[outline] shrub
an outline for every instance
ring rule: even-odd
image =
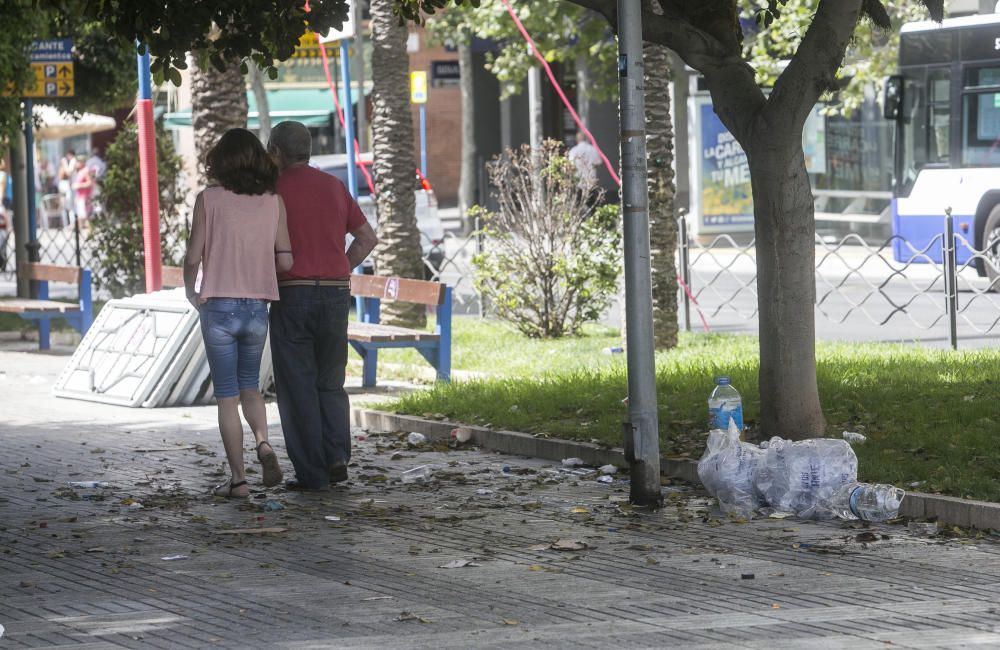
[[[106,152],[107,171],[101,181],[98,212],[91,218],[90,242],[96,259],[95,285],[109,291],[115,298],[144,292],[144,256],[137,127],[130,123],[118,135]],[[162,128],[158,128],[156,138],[159,191],[161,254],[162,262],[167,265],[177,265],[182,261],[188,229],[187,223],[181,216],[184,195],[181,183],[182,160],[175,152],[171,139]]]
[[[547,140],[539,150],[534,152],[527,146],[497,158],[487,167],[491,182],[496,191],[498,209],[494,213],[476,207],[477,215],[483,224],[484,252],[474,256],[476,286],[500,318],[508,321],[528,337],[554,338],[578,333],[583,324],[598,319],[615,295],[620,266],[620,232],[617,206],[593,207],[603,197],[597,188],[581,187],[574,164],[564,155],[562,145]]]

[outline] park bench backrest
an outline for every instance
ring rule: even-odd
[[[183,267],[163,266],[161,272],[161,282],[163,288],[171,288],[184,287]]]
[[[351,295],[363,298],[373,298],[431,305],[441,305],[445,302],[446,286],[441,283],[392,277],[355,274],[351,276]]]
[[[25,266],[25,272],[29,280],[58,282],[74,284],[80,284],[82,276],[82,269],[74,266],[67,266],[33,263],[27,263]]]

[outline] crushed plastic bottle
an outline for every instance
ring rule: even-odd
[[[407,437],[407,441],[410,445],[417,446],[424,444],[428,441],[427,437],[421,433],[415,432],[411,432]]]
[[[422,465],[412,469],[402,472],[402,483],[422,483],[427,481],[432,477],[433,472],[430,466],[426,465]]]
[[[862,444],[868,440],[866,436],[858,432],[844,431],[842,434],[842,438],[849,443],[855,443]]]
[[[835,517],[847,520],[859,520],[873,522],[881,522],[896,518],[902,501],[905,495],[904,490],[891,485],[853,482],[843,486],[829,498],[827,506]]]
[[[730,377],[720,376],[716,378],[716,387],[712,392],[708,400],[709,414],[709,430],[728,431],[730,419],[734,421],[738,430],[743,432],[743,417],[742,402],[740,394],[731,384]]]

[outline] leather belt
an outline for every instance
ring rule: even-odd
[[[277,282],[279,287],[294,287],[298,286],[315,287],[327,287],[350,288],[350,279],[318,279],[314,280],[302,279],[296,279],[294,280],[285,280]]]

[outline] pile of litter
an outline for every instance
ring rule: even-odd
[[[813,439],[794,442],[775,437],[759,446],[741,441],[739,429],[731,422],[728,430],[715,430],[710,432],[705,453],[697,465],[699,478],[709,493],[718,498],[722,510],[731,515],[749,519],[760,509],[769,508],[778,513],[790,513],[805,519],[825,519],[834,518],[880,520],[895,518],[903,495],[903,491],[891,486],[857,483],[858,460],[849,443],[842,439]],[[863,442],[863,436],[854,433],[856,442]]]
[[[53,391],[56,396],[133,407],[149,408],[203,404],[212,401],[213,391],[197,313],[187,300],[184,289],[180,288],[112,300],[104,306],[57,380]],[[267,343],[261,365],[260,382],[262,389],[268,389],[274,381],[269,347]]]

